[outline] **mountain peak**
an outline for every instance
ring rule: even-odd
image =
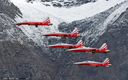
[[[69,8],[73,6],[80,6],[80,5],[92,2],[96,2],[98,0],[25,0],[28,2],[32,3],[37,2],[41,2],[45,5],[47,6],[51,6],[51,5],[55,7],[68,7]]]

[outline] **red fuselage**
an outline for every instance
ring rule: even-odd
[[[86,52],[90,53],[88,52],[95,53],[107,53],[111,51],[107,49],[102,49],[98,48],[100,49],[92,48],[78,48],[76,49],[69,49],[68,51],[83,52]]]
[[[78,45],[66,44],[59,44],[55,45],[49,45],[49,47],[55,47],[68,48],[78,48],[84,46],[82,45]]]
[[[35,25],[33,26],[38,27],[38,25],[48,25],[48,26],[53,24],[51,23],[50,22],[49,16],[45,21],[41,22],[26,22],[16,23],[13,24],[17,25]]]
[[[111,64],[110,63],[106,63],[94,62],[77,62],[73,64],[81,65],[85,65],[96,66],[110,66]]]
[[[49,25],[49,23],[47,22],[23,22],[19,23],[14,23],[17,25]]]
[[[42,36],[50,36],[63,37],[78,37],[80,35],[76,33],[52,33],[50,34],[45,34]]]

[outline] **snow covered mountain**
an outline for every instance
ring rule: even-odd
[[[19,6],[19,8],[22,13],[22,17],[17,16],[15,19],[17,22],[30,21],[42,21],[46,19],[48,17],[50,17],[51,21],[53,24],[54,25],[49,27],[45,26],[46,27],[42,26],[39,26],[39,28],[36,28],[33,26],[34,27],[30,26],[24,26],[20,27],[23,32],[30,38],[28,39],[31,39],[39,45],[44,45],[44,37],[40,36],[42,34],[57,32],[59,32],[58,28],[58,24],[60,24],[62,22],[68,22],[68,23],[73,21],[87,18],[97,14],[106,10],[116,5],[121,3],[122,2],[126,0],[118,0],[120,1],[112,0],[108,1],[104,0],[98,0],[97,2],[93,3],[91,3],[85,4],[79,7],[65,8],[57,8],[53,6],[45,6],[41,4],[43,3],[39,2],[34,2],[33,4],[29,3],[28,3],[24,0],[16,1],[18,0],[11,0],[11,2],[13,2],[18,8]],[[89,31],[85,33],[83,34],[90,34]],[[103,32],[104,29],[103,28],[100,32]],[[69,28],[72,27],[74,26],[69,26]],[[107,21],[106,24],[104,23],[106,25],[107,25]],[[97,31],[98,32],[99,32],[99,30]],[[94,34],[96,34],[95,32]],[[101,33],[99,33],[97,33],[99,34]]]
[[[5,80],[9,78],[11,78],[11,80],[15,78],[16,79],[20,78],[20,80],[24,78],[29,78],[29,80],[35,79],[36,80],[42,80],[39,76],[43,77],[43,79],[47,79],[48,80],[49,75],[52,75],[52,71],[51,67],[55,68],[54,67],[51,61],[45,53],[41,47],[36,46],[36,43],[35,43],[26,36],[19,27],[17,27],[14,25],[11,24],[14,23],[16,15],[17,16],[21,16],[22,14],[18,8],[13,4],[7,0],[0,0],[0,66],[0,78],[1,80]],[[48,73],[43,73],[43,71],[45,72],[45,70],[49,72]],[[33,74],[35,77],[32,78]]]
[[[63,7],[60,8],[52,6],[45,6],[42,2],[38,1],[34,1],[33,4],[29,3],[24,0],[2,0],[0,3],[0,11],[1,9],[0,16],[0,38],[0,77],[8,77],[12,78],[17,77],[23,78],[22,77],[28,78],[31,80],[84,80],[82,79],[91,80],[127,80],[128,68],[127,60],[128,56],[127,54],[128,46],[128,40],[127,42],[128,34],[128,26],[127,28],[128,22],[128,0],[95,0],[97,1],[85,4],[81,4],[81,6],[73,6],[69,8]],[[108,48],[112,51],[107,54],[101,54],[91,55],[87,53],[83,53],[67,52],[66,49],[54,48],[49,48],[44,45],[56,44],[61,42],[64,43],[75,44],[81,39],[85,42],[85,46],[94,47],[100,47],[104,43],[108,43]],[[56,32],[71,32],[76,26],[80,31],[83,36],[78,38],[68,38],[64,39],[53,37],[45,38],[47,37],[39,36],[42,34]],[[111,65],[113,66],[108,68],[101,67],[81,66],[73,65],[74,62],[82,61],[87,60],[103,61],[106,57],[110,58]],[[39,26],[37,29],[33,26],[16,26],[11,24],[15,22],[30,21],[43,21],[48,17],[50,17],[51,21],[54,25],[50,26]],[[76,1],[82,1],[78,0]],[[66,0],[69,1],[71,0]]]
[[[64,7],[71,8],[73,6],[80,6],[80,5],[92,2],[96,2],[98,0],[27,0],[25,1],[33,3],[36,2],[42,2],[43,5],[48,6],[60,7]]]

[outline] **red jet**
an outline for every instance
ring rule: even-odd
[[[62,44],[64,43],[61,44],[49,45],[49,47],[56,47],[67,48],[71,49],[72,48],[77,48],[85,46],[84,45],[83,41],[81,39],[76,45],[70,44]]]
[[[85,52],[92,53],[92,55],[93,55],[97,53],[105,53],[105,54],[109,52],[110,52],[110,49],[109,51],[106,43],[105,43],[99,48],[94,48],[86,47],[73,49],[66,50],[69,51],[81,52]]]
[[[50,22],[49,16],[45,21],[41,22],[26,22],[16,23],[13,24],[17,25],[35,25],[33,26],[38,27],[38,25],[48,25],[49,26],[53,24],[51,23]]]
[[[77,28],[75,28],[72,33],[57,33],[45,34],[42,36],[51,36],[62,37],[66,38],[67,37],[79,37],[80,35],[80,34]]]
[[[77,62],[73,64],[82,65],[86,65],[99,67],[97,66],[103,66],[107,67],[111,66],[109,59],[110,58],[106,58],[103,62],[99,62],[89,61]]]

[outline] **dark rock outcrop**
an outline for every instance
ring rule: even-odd
[[[44,51],[42,47],[41,47],[36,44],[25,35],[18,27],[10,24],[14,22],[14,18],[15,18],[17,14],[18,16],[22,17],[22,15],[18,8],[11,3],[5,0],[1,0],[0,2],[1,6],[0,11],[1,9],[0,18],[0,50],[0,77],[8,77],[12,78],[16,77],[25,78],[23,77],[28,78],[31,80],[84,80],[82,79],[91,80],[126,80],[128,79],[127,74],[128,76],[127,51],[127,46],[128,48],[127,40],[128,32],[127,34],[128,27],[127,29],[128,21],[128,9],[120,15],[118,19],[117,19],[112,23],[108,25],[106,30],[104,34],[98,36],[98,39],[94,40],[96,36],[90,36],[93,32],[96,29],[95,26],[98,26],[104,23],[105,19],[114,11],[119,8],[122,4],[116,6],[106,11],[89,18],[77,21],[75,21],[69,24],[65,23],[61,23],[59,26],[59,30],[63,32],[71,32],[74,28],[75,27],[79,28],[80,32],[83,33],[83,37],[75,38],[60,39],[52,38],[47,39],[50,45],[51,44],[55,44],[59,42],[74,44],[75,44],[81,39],[85,42],[85,46],[94,47],[100,47],[104,42],[108,44],[108,46],[111,51],[110,53],[106,54],[98,54],[92,55],[87,53],[75,52],[67,52],[66,49],[54,48],[48,48],[48,51]],[[79,61],[89,60],[93,60],[101,62],[107,57],[110,58],[111,64],[112,62],[112,67],[107,68],[105,67],[98,67],[98,68],[90,66],[81,66],[75,65],[72,63]],[[92,31],[90,34],[86,35],[84,33],[89,30]],[[88,38],[87,40],[87,36],[91,37]],[[95,28],[94,30],[91,28]],[[6,11],[4,10],[9,9]]]
[[[15,22],[15,18],[16,16],[20,16],[21,17],[22,15],[18,8],[11,3],[6,0],[1,0],[0,3],[0,12],[1,10],[0,17],[0,78],[29,78],[29,80],[51,80],[54,78],[54,74],[52,73],[56,72],[56,68],[52,62],[42,49],[42,48],[37,46],[33,41],[28,39],[28,37],[16,26],[11,24]]]
[[[104,34],[103,34],[97,38],[95,40],[95,36],[90,36],[91,35],[94,33],[92,31],[89,35],[84,35],[83,37],[79,38],[74,38],[60,39],[61,40],[55,39],[51,39],[49,40],[49,44],[54,44],[58,42],[68,43],[75,44],[81,39],[84,41],[85,45],[85,46],[94,47],[100,47],[103,43],[107,43],[108,44],[108,48],[112,51],[110,53],[106,54],[99,53],[99,54],[92,55],[88,53],[76,52],[67,52],[66,49],[61,49],[61,50],[58,48],[50,48],[51,52],[53,53],[51,57],[51,59],[57,63],[61,63],[60,64],[56,66],[58,66],[59,73],[55,73],[60,77],[56,77],[56,80],[62,79],[63,80],[81,80],[85,79],[90,80],[122,80],[127,80],[128,78],[127,76],[128,72],[127,65],[128,67],[127,60],[127,48],[128,46],[127,41],[128,31],[127,33],[128,17],[128,10],[127,10],[121,14],[113,23],[109,24],[108,23],[107,29]],[[69,24],[63,23],[62,22],[59,26],[59,30],[63,32],[71,32],[76,26],[80,31],[82,33],[83,33],[89,30],[95,31],[95,26],[99,26],[104,23],[104,22],[110,14],[120,7],[118,4],[117,6],[110,9],[106,11],[96,15],[93,17],[79,21],[75,21]],[[73,65],[74,62],[77,62],[87,60],[92,60],[101,62],[106,58],[110,58],[110,63],[111,61],[112,66],[108,68],[104,67],[98,67],[98,68],[90,66],[83,66]],[[91,37],[87,39],[88,36],[89,36]],[[94,30],[91,29],[94,28]]]
[[[40,1],[44,3],[45,2],[51,2],[52,5],[56,7],[64,7],[71,8],[73,6],[79,6],[83,4],[86,4],[92,2],[96,2],[98,0],[67,0],[69,1],[61,0],[42,0]],[[38,1],[36,0],[27,0],[25,1],[33,3],[33,1]],[[44,4],[47,5],[49,4]]]

